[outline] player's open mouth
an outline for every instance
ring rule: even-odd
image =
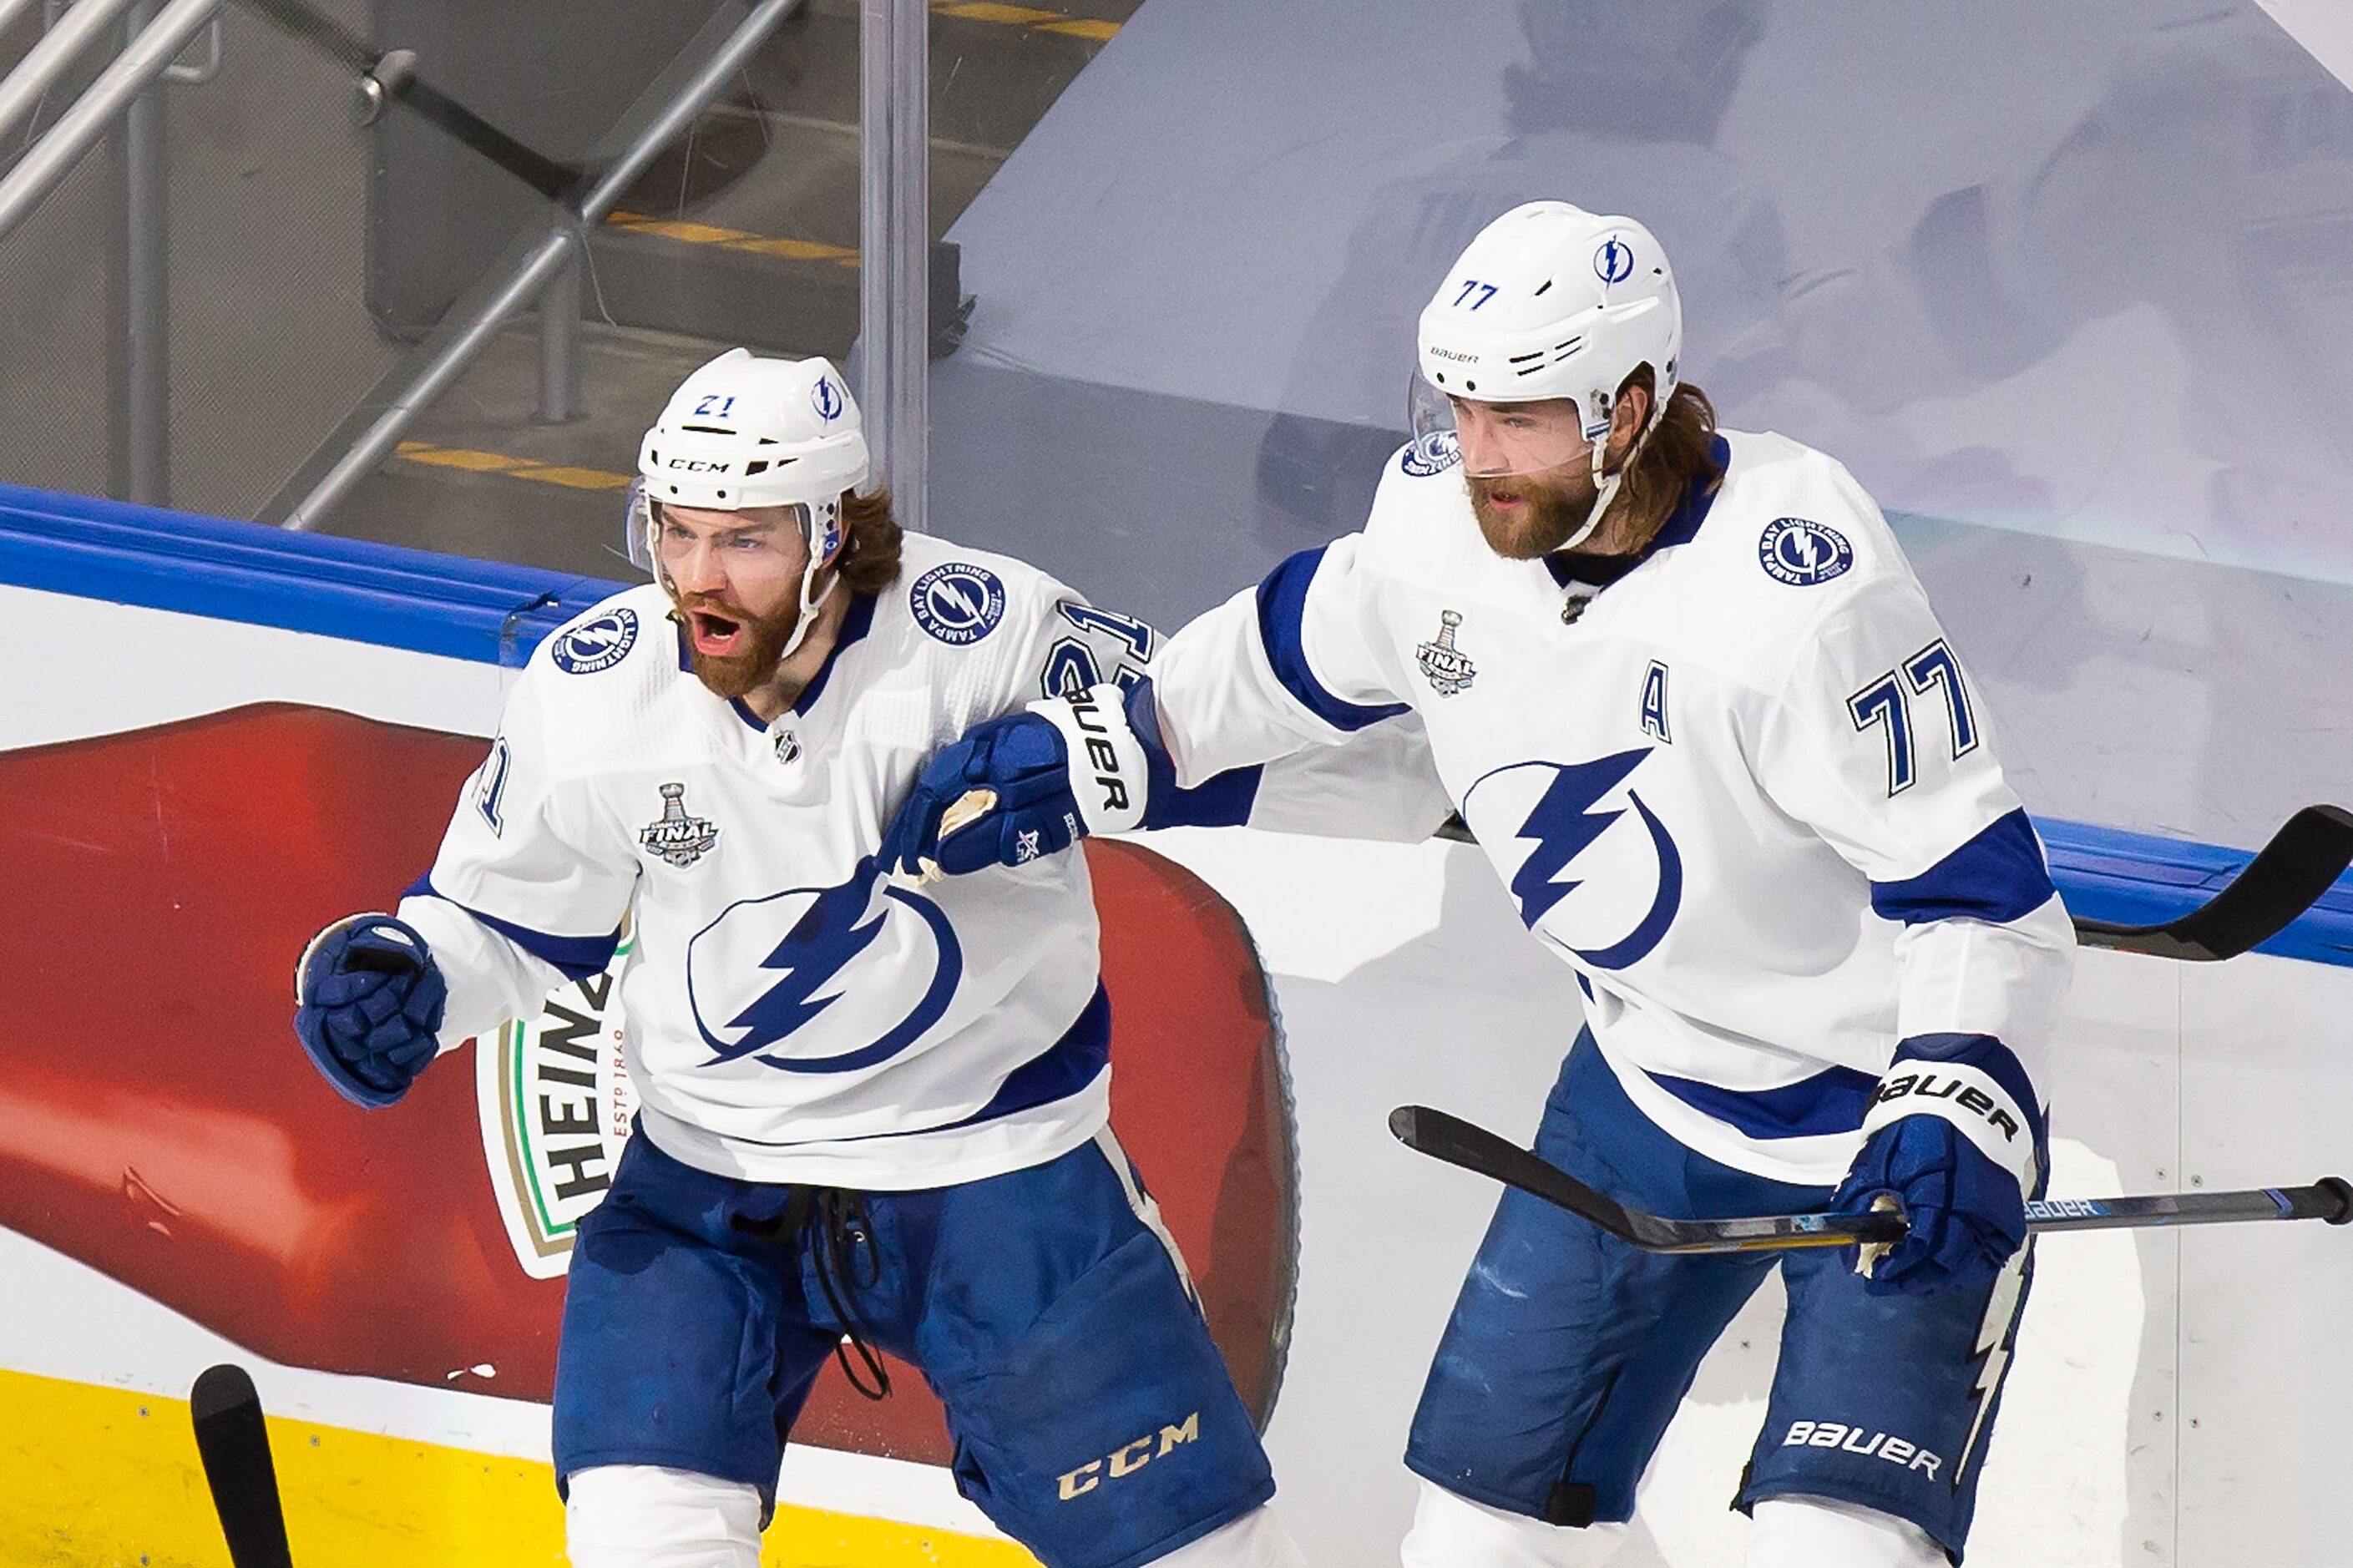
[[[1521,504],[1522,498],[1518,492],[1500,489],[1491,489],[1486,498],[1491,505],[1508,508]]]
[[[736,652],[745,634],[742,623],[730,617],[702,610],[688,611],[688,621],[694,648],[699,654],[723,658]]]

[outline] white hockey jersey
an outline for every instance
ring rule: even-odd
[[[971,726],[1072,686],[1137,679],[1155,652],[1155,634],[1013,559],[910,534],[898,583],[850,606],[835,651],[793,707],[770,724],[710,692],[692,673],[665,592],[651,584],[602,602],[543,641],[513,688],[489,756],[464,791],[431,871],[397,910],[426,937],[450,988],[441,1038],[452,1043],[538,1011],[551,989],[607,965],[628,917],[634,942],[619,980],[625,1055],[646,1132],[663,1151],[702,1170],[750,1179],[892,1190],[944,1185],[1028,1167],[1077,1147],[1106,1121],[1110,1011],[1099,980],[1095,912],[1083,856],[1067,854],[916,888],[879,875],[873,858],[884,828],[929,757]],[[1226,782],[1229,808],[1262,826],[1322,821],[1364,769],[1280,766],[1261,806],[1254,774]],[[1428,774],[1404,788],[1398,836],[1426,834],[1445,810]],[[1386,725],[1379,771],[1410,763],[1423,744],[1417,730]]]
[[[1595,1039],[1638,1108],[1685,1144],[1739,1169],[1794,1184],[1833,1184],[1851,1162],[1872,1091],[1902,1039],[1979,1035],[2005,1045],[2037,1085],[2072,962],[2073,937],[2034,836],[1998,763],[1990,722],[1876,506],[1838,463],[1778,436],[1725,434],[1715,450],[1726,475],[1715,494],[1694,492],[1630,569],[1606,584],[1575,580],[1576,557],[1514,563],[1484,544],[1458,466],[1430,467],[1408,449],[1389,463],[1364,531],[1303,554],[1169,639],[1152,678],[1180,784],[1339,739],[1409,708],[1423,721],[1439,774],[1535,935],[1576,969]]]

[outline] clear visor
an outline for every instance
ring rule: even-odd
[[[810,538],[811,509],[799,503],[787,503],[781,508],[787,515],[771,523],[744,531],[729,539],[744,566],[755,570],[767,563],[767,558],[784,561],[789,541],[797,535],[805,542]],[[625,533],[628,559],[638,570],[661,580],[659,521],[642,477],[633,480],[628,492]],[[829,558],[838,542],[838,526],[828,522],[828,533],[820,542],[820,561]]]
[[[1466,477],[1489,478],[1539,474],[1590,460],[1591,447],[1574,401],[1563,398],[1527,403],[1490,403],[1455,398],[1433,386],[1417,372],[1412,377],[1408,405],[1413,450],[1421,462],[1434,468],[1449,465],[1459,454]]]

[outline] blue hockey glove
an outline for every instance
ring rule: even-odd
[[[1017,866],[1064,849],[1090,833],[1129,830],[1142,824],[1151,770],[1120,688],[1105,683],[1076,695],[1032,703],[1028,711],[980,723],[933,758],[884,835],[879,858],[886,871],[914,875],[965,874],[996,865]]]
[[[297,963],[295,1029],[312,1062],[343,1098],[373,1110],[396,1103],[438,1051],[438,1035],[447,1001],[447,985],[424,940],[412,927],[387,914],[361,914],[332,924],[314,937]]]
[[[1948,1035],[1907,1039],[1877,1089],[1863,1125],[1866,1142],[1832,1201],[1833,1213],[1868,1213],[1883,1194],[1898,1204],[1909,1222],[1909,1235],[1891,1248],[1862,1248],[1855,1260],[1873,1295],[1986,1287],[2027,1239],[2024,1201],[2042,1165],[2042,1119],[2023,1070],[2008,1049],[1989,1037]]]

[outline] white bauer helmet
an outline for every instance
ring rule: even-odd
[[[1679,295],[1663,249],[1643,225],[1622,216],[1595,215],[1562,201],[1536,201],[1516,207],[1486,226],[1461,255],[1419,319],[1417,369],[1409,399],[1410,428],[1417,456],[1430,468],[1444,467],[1459,455],[1453,399],[1499,405],[1568,398],[1578,407],[1583,445],[1548,451],[1506,446],[1472,478],[1535,472],[1589,454],[1597,500],[1565,548],[1588,538],[1615,498],[1623,472],[1661,422],[1677,384],[1682,327]],[[1648,420],[1618,473],[1603,474],[1603,461],[1619,389],[1638,365],[1651,365],[1655,388]]]
[[[781,657],[797,650],[834,582],[818,590],[818,579],[842,549],[839,497],[867,481],[871,465],[860,414],[839,370],[823,356],[795,360],[758,357],[737,346],[696,369],[676,389],[641,444],[638,478],[630,489],[628,530],[630,560],[668,584],[659,563],[656,501],[724,511],[784,505],[796,509],[808,556],[799,590],[800,616]]]

